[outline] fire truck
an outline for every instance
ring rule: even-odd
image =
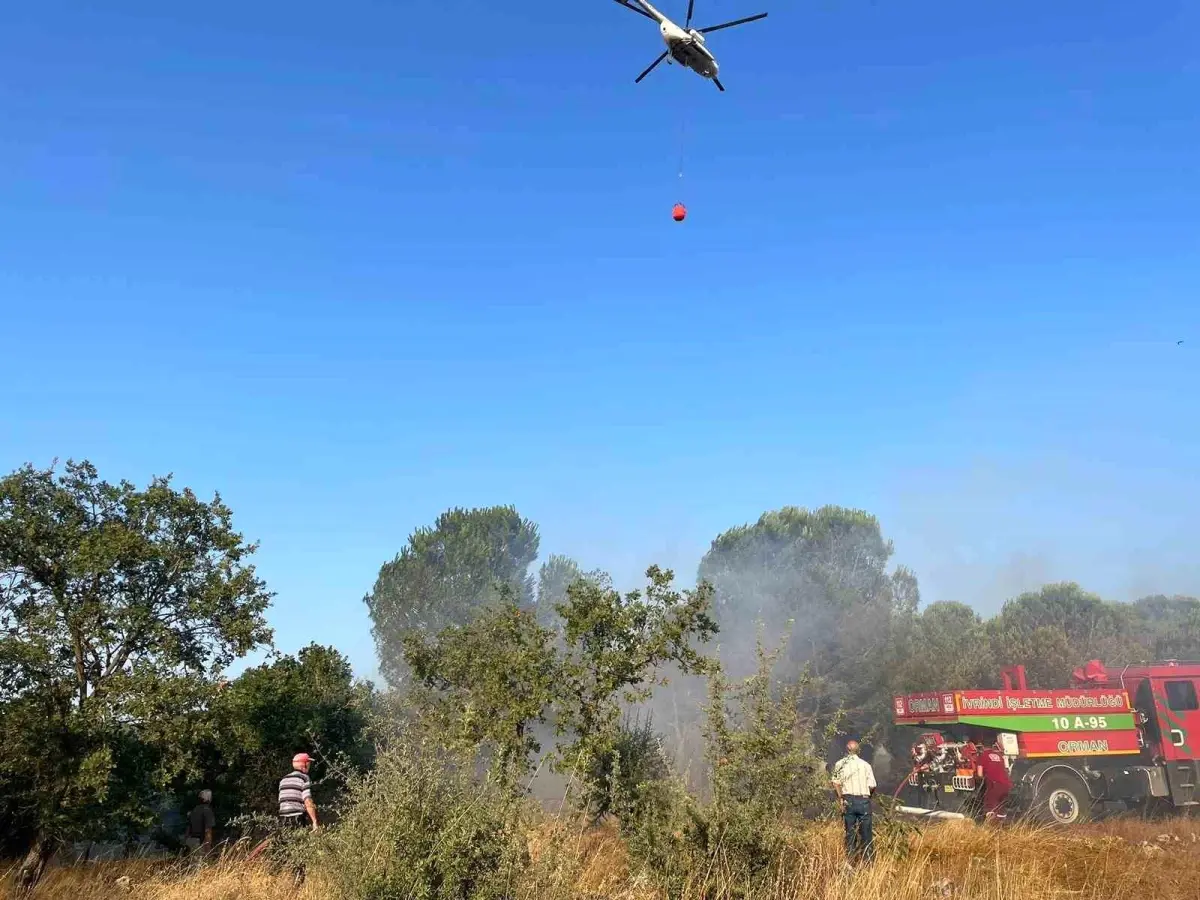
[[[1007,813],[1054,825],[1081,823],[1110,808],[1146,811],[1183,810],[1200,805],[1197,783],[1200,773],[1200,663],[1173,661],[1109,668],[1095,659],[1074,672],[1069,689],[1029,690],[1023,665],[1002,670],[1002,690],[950,690],[893,697],[895,724],[925,729],[911,748],[911,772],[897,791],[901,812],[931,818],[958,818],[978,816],[975,761],[981,749],[994,743],[1003,751],[1013,785]]]

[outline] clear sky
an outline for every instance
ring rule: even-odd
[[[728,93],[675,66],[631,82],[662,48],[653,25],[607,0],[284,3],[36,2],[0,12],[0,469],[87,456],[112,480],[175,472],[178,483],[226,497],[277,599],[271,617],[285,652],[314,640],[337,644],[366,676],[375,670],[363,595],[412,530],[448,507],[511,502],[542,526],[542,553],[565,552],[631,586],[652,560],[674,566],[686,582],[715,534],[783,505],[847,504],[875,512],[929,599],[960,599],[992,612],[1007,595],[1050,579],[1072,579],[1117,600],[1153,591],[1200,593],[1196,532],[1200,478],[1200,3],[1018,0],[1011,3],[697,0],[700,26],[769,9],[770,19],[711,36]],[[669,219],[675,200],[690,206],[684,225]]]

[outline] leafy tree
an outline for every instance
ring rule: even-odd
[[[214,808],[221,822],[245,813],[273,814],[277,809],[277,786],[295,752],[308,751],[330,766],[313,781],[318,807],[326,807],[345,783],[348,773],[369,767],[374,749],[367,731],[375,693],[370,683],[355,681],[349,660],[335,649],[313,643],[301,649],[296,656],[287,655],[247,670],[221,689],[208,710],[212,736],[202,744],[199,779],[190,774],[180,782],[188,805],[194,802],[195,789],[202,786],[214,789]]]
[[[467,625],[450,625],[433,638],[414,631],[405,638],[405,654],[417,684],[413,692],[418,709],[450,745],[460,747],[480,747],[493,758],[493,773],[510,788],[530,769],[530,756],[542,750],[530,727],[535,722],[545,722],[559,682],[560,663],[552,644],[552,632],[539,626],[531,610],[521,608],[511,596],[505,603],[486,610]]]
[[[1106,602],[1096,595],[1085,591],[1076,583],[1058,583],[1045,586],[1038,591],[1025,593],[1006,603],[1000,614],[988,623],[996,660],[1003,664],[1024,663],[1030,687],[1048,688],[1064,686],[1074,668],[1093,658],[1133,662],[1145,659],[1149,652],[1133,636],[1133,609],[1129,605]]]
[[[1133,615],[1136,625],[1137,639],[1153,659],[1200,659],[1200,599],[1190,597],[1154,595],[1140,599],[1133,606]]]
[[[999,666],[993,658],[989,634],[983,620],[971,607],[956,602],[943,601],[929,605],[913,621],[904,641],[895,647],[897,657],[895,690],[903,692],[933,691],[954,688],[986,687],[996,680]]]
[[[319,867],[323,877],[319,896],[339,900],[390,900],[396,898],[427,900],[511,900],[531,863],[528,838],[532,821],[523,798],[493,780],[477,778],[471,761],[443,745],[440,734],[427,732],[416,724],[387,719],[378,723],[379,747],[374,768],[351,778],[337,827],[326,829],[293,849],[307,864]]]
[[[701,562],[698,576],[714,584],[716,616],[722,632],[722,659],[733,676],[746,672],[741,660],[752,659],[756,641],[755,626],[761,624],[769,635],[788,639],[786,655],[779,661],[781,678],[796,677],[804,670],[814,678],[807,700],[823,722],[838,709],[846,709],[850,726],[860,731],[887,718],[887,668],[891,659],[890,646],[915,613],[919,599],[916,577],[907,569],[886,570],[894,548],[883,536],[877,518],[861,511],[828,506],[812,511],[791,506],[763,514],[755,524],[733,528],[718,536]]]
[[[513,599],[484,611],[469,624],[448,626],[432,639],[415,631],[406,638],[407,659],[418,682],[414,692],[426,721],[454,747],[479,747],[494,754],[493,770],[510,789],[530,766],[530,757],[541,749],[531,727],[551,721],[559,739],[551,763],[558,772],[578,774],[584,784],[580,803],[599,817],[612,806],[620,750],[639,743],[640,737],[621,727],[622,704],[642,702],[662,680],[662,668],[671,663],[684,673],[706,672],[709,663],[691,644],[710,639],[716,628],[709,614],[711,587],[705,584],[683,593],[672,588],[673,574],[653,566],[647,570],[648,588],[623,595],[595,580],[579,579],[569,585],[566,601],[557,605],[564,627],[561,643]]]
[[[19,797],[33,839],[17,878],[23,888],[33,887],[59,842],[148,823],[156,794],[191,763],[189,756],[203,723],[200,712],[211,695],[211,676],[234,659],[271,640],[263,615],[271,597],[246,560],[254,551],[232,527],[232,514],[218,496],[206,504],[189,490],[175,491],[168,478],[155,478],[146,489],[103,481],[89,462],[68,462],[64,474],[25,466],[0,481],[0,723],[9,737],[20,735],[0,759],[0,795]]]
[[[507,586],[523,605],[533,605],[535,587],[528,569],[538,555],[539,537],[535,523],[521,517],[512,505],[473,509],[452,509],[439,516],[433,527],[416,529],[398,555],[382,566],[372,592],[364,598],[372,620],[375,641],[383,675],[393,685],[399,684],[405,675],[403,638],[413,630],[434,634],[451,625],[466,625],[485,607],[501,599],[501,588]]]
[[[565,624],[566,650],[562,666],[556,726],[560,734],[571,736],[560,748],[556,768],[563,772],[611,772],[604,760],[614,758],[621,738],[621,705],[644,702],[664,679],[662,669],[671,664],[684,675],[708,672],[713,664],[693,647],[693,641],[708,642],[718,629],[710,614],[713,588],[703,580],[694,590],[677,591],[673,587],[673,572],[652,565],[646,572],[648,583],[644,592],[635,591],[624,594],[588,580],[575,581],[568,589],[568,600],[557,608]],[[587,781],[578,800],[597,816],[603,815],[612,804],[612,783]]]
[[[611,587],[611,583],[606,573],[599,570],[584,572],[575,560],[559,554],[551,554],[540,568],[537,581],[537,620],[541,626],[550,630],[561,640],[564,627],[562,620],[557,611],[557,607],[566,601],[568,588],[578,580],[588,580],[604,587]]]

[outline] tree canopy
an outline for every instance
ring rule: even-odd
[[[1132,611],[1136,630],[1142,643],[1149,651],[1151,656],[1158,659],[1200,659],[1200,600],[1191,597],[1155,595],[1137,600]]]
[[[480,747],[492,757],[494,772],[510,783],[528,771],[531,756],[542,749],[530,726],[545,721],[560,683],[561,666],[552,646],[553,633],[538,624],[533,613],[510,598],[506,602],[486,610],[466,625],[449,625],[435,636],[416,631],[405,638],[405,654],[414,676],[413,698],[428,718],[428,722],[457,747]]]
[[[372,591],[364,598],[370,617],[382,673],[389,682],[400,683],[405,672],[403,640],[413,630],[433,634],[450,625],[466,625],[480,610],[499,600],[506,587],[522,606],[534,604],[534,581],[528,570],[537,557],[539,545],[538,527],[509,505],[472,509],[455,508],[440,515],[432,527],[418,528],[393,560],[383,563]]]
[[[1036,592],[1027,592],[1007,602],[998,616],[988,623],[994,645],[993,653],[999,662],[1024,662],[1030,687],[1059,687],[1076,667],[1092,658],[1136,662],[1148,659],[1151,651],[1134,631],[1133,608],[1127,604],[1112,603],[1084,590],[1076,583],[1048,584]]]
[[[865,727],[869,713],[877,714],[887,706],[883,672],[890,657],[888,649],[898,625],[915,614],[919,598],[915,576],[906,569],[887,570],[894,546],[883,536],[878,520],[866,512],[831,505],[812,511],[791,506],[765,513],[752,525],[738,526],[719,535],[700,563],[698,577],[714,584],[716,619],[721,629],[721,658],[733,674],[748,675],[754,660],[760,622],[771,641],[787,638],[787,654],[779,662],[780,676],[795,679],[804,670],[815,679],[811,693],[826,717],[839,707],[850,713],[854,727]]]
[[[539,569],[537,581],[537,620],[542,627],[549,629],[561,638],[564,625],[557,608],[568,600],[568,588],[577,581],[586,580],[603,587],[611,587],[611,580],[606,573],[599,570],[584,572],[575,560],[561,554],[551,554]]]
[[[197,786],[214,790],[214,808],[222,822],[247,813],[273,814],[277,807],[277,787],[295,752],[310,752],[326,767],[315,781],[314,792],[319,806],[324,806],[345,783],[347,773],[364,769],[371,764],[372,748],[368,730],[374,699],[373,685],[355,680],[349,660],[335,648],[312,643],[293,656],[288,654],[251,668],[219,688],[207,714],[208,729],[200,746],[195,771],[178,781],[184,808],[192,803]]]
[[[985,687],[995,681],[1000,667],[994,657],[989,633],[984,621],[970,606],[954,601],[941,601],[930,605],[913,618],[909,627],[900,629],[894,649],[895,663],[895,690],[904,692],[934,689],[938,687],[971,685]]]
[[[169,477],[153,479],[147,488],[101,480],[94,465],[69,461],[61,474],[27,465],[0,481],[0,728],[18,738],[0,759],[0,795],[20,798],[23,821],[12,824],[36,835],[37,846],[21,877],[34,879],[57,842],[102,830],[146,824],[162,788],[191,765],[189,750],[211,692],[211,677],[230,661],[271,640],[264,613],[272,597],[247,560],[256,548],[233,529],[231,512],[217,496],[205,503],[189,490],[175,490]]]
[[[510,785],[530,769],[531,756],[541,749],[530,726],[551,721],[559,738],[551,764],[559,770],[582,774],[581,804],[599,812],[611,798],[611,757],[620,740],[622,704],[645,701],[669,662],[685,673],[707,672],[708,662],[694,644],[710,641],[716,626],[710,616],[711,586],[702,583],[694,590],[675,590],[672,572],[650,566],[645,590],[621,593],[594,580],[579,577],[568,586],[566,599],[556,606],[564,626],[560,637],[538,624],[533,613],[509,598],[507,603],[486,609],[467,625],[450,625],[431,638],[416,632],[406,637],[406,654],[418,683],[410,695],[428,724],[458,747],[476,746],[494,753],[493,771]]]

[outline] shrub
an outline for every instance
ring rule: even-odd
[[[630,720],[628,715],[620,724],[608,753],[591,757],[582,776],[592,787],[594,821],[598,821],[608,814],[612,814],[622,821],[637,819],[652,787],[670,776],[670,769],[661,734],[654,730],[651,718]]]
[[[522,799],[493,780],[474,776],[472,759],[451,754],[431,736],[410,728],[394,732],[379,749],[375,769],[351,781],[338,826],[317,836],[311,858],[340,900],[388,900],[399,897],[417,900],[489,900],[512,896],[513,884],[529,863],[524,837],[528,823]]]
[[[758,649],[758,671],[732,690],[721,673],[712,675],[705,733],[711,800],[702,804],[675,782],[643,792],[638,817],[629,836],[630,851],[658,880],[669,897],[686,893],[707,896],[718,890],[723,897],[745,896],[764,883],[781,864],[792,836],[786,823],[804,813],[830,808],[824,766],[815,748],[811,726],[799,713],[807,683],[805,679],[775,690],[771,675],[778,652],[769,655]]]

